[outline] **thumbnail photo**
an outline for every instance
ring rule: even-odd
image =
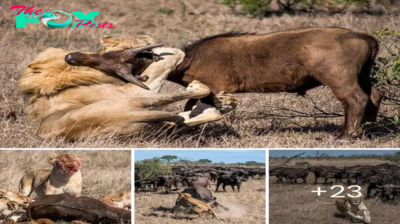
[[[399,211],[400,207],[400,151],[390,150],[299,150],[271,150],[269,160],[269,224],[276,224],[330,224],[363,223],[390,224],[399,223],[400,217]]]
[[[131,155],[131,151],[103,150],[80,151],[76,150],[70,151],[40,151],[36,150],[26,151],[2,150],[0,154],[1,161],[0,174],[0,223],[5,224],[17,223],[38,224],[72,223],[77,224],[94,223],[131,223]]]
[[[151,224],[159,222],[177,224],[194,223],[192,224],[213,223],[264,224],[266,220],[265,200],[266,196],[265,179],[265,150],[149,150],[136,150],[135,158],[135,223],[146,224]]]

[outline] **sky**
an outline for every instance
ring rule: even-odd
[[[378,155],[389,154],[393,154],[396,152],[400,151],[400,150],[349,150],[345,149],[347,150],[318,150],[320,154],[323,153],[327,154],[330,156],[335,156],[344,155],[346,156],[360,154],[373,154]],[[270,150],[269,152],[269,156],[272,157],[281,157],[283,156],[290,157],[303,152],[307,152],[301,157],[305,157],[309,155],[314,157],[317,150]]]
[[[196,161],[200,159],[209,159],[213,161],[213,163],[223,162],[226,163],[236,163],[238,162],[243,163],[249,161],[254,161],[262,163],[265,163],[265,150],[212,150],[204,149],[202,150],[135,150],[135,161],[157,157],[161,157],[165,155],[174,155],[178,157],[178,158]]]

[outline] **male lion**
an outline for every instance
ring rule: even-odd
[[[181,63],[185,55],[181,50],[172,48],[160,48],[160,44],[147,45],[154,42],[148,37],[135,37],[113,41],[109,38],[103,39],[104,47],[97,53],[90,53],[72,52],[61,49],[50,48],[36,56],[24,71],[19,81],[19,88],[23,93],[27,103],[25,111],[29,120],[38,126],[37,134],[45,140],[57,137],[63,137],[68,140],[75,140],[91,136],[130,135],[144,132],[151,133],[163,133],[160,129],[176,127],[176,125],[191,126],[221,119],[221,114],[235,108],[237,103],[230,94],[219,94],[221,108],[229,108],[221,112],[214,107],[208,108],[195,117],[184,114],[180,115],[162,110],[166,105],[182,100],[191,99],[200,99],[210,94],[210,89],[202,83],[194,81],[184,92],[165,94],[158,93],[167,75]],[[111,52],[106,48],[112,48]]]
[[[354,192],[350,194],[350,196],[346,195],[346,196],[347,197],[338,199],[333,203],[324,203],[317,200],[317,202],[326,205],[336,205],[337,210],[338,210],[341,215],[344,215],[353,222],[363,222],[367,224],[371,223],[371,219],[369,211],[365,205],[363,201],[363,195],[357,195],[359,194]],[[363,212],[364,216],[364,217],[357,215],[359,211]]]
[[[26,196],[30,196],[34,191],[37,197],[41,197],[45,195],[62,194],[67,194],[71,196],[80,196],[82,189],[82,178],[81,174],[80,169],[82,165],[82,158],[68,154],[65,154],[49,160],[49,163],[53,165],[53,169],[51,170],[39,169],[24,175],[20,182],[19,189],[20,193]]]

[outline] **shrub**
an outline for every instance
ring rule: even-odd
[[[272,1],[273,0],[222,0],[222,2],[221,3],[230,7],[231,7],[235,14],[237,14],[236,10],[236,6],[241,6],[242,8],[242,13],[252,17],[258,17],[263,16],[268,9]]]
[[[377,87],[384,95],[384,100],[388,104],[400,108],[400,31],[388,30],[389,29],[377,30],[379,31],[374,32],[375,37],[381,42],[381,48],[384,48],[387,52],[386,56],[377,58],[377,61],[373,69],[372,76]],[[400,110],[399,108],[395,115],[388,117],[383,118],[399,130],[400,120],[399,116]]]
[[[295,163],[296,165],[297,166],[302,166],[300,167],[312,165],[307,161],[300,161]]]
[[[163,164],[160,158],[155,158],[151,159],[146,159],[141,161],[135,162],[135,175],[141,176],[143,178],[151,178],[156,177],[162,175],[167,175],[172,174],[172,171],[170,166]]]

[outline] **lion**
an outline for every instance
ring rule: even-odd
[[[368,210],[363,201],[363,195],[355,192],[349,194],[344,198],[337,199],[334,203],[328,203],[320,202],[317,198],[317,202],[326,205],[336,205],[337,210],[338,210],[341,215],[344,215],[353,222],[363,222],[368,224],[371,223],[371,219],[369,210]],[[364,216],[364,217],[357,215],[359,211],[363,212]]]
[[[47,170],[41,169],[25,174],[20,181],[19,190],[20,193],[26,196],[30,196],[34,191],[37,197],[41,197],[45,195],[62,194],[66,194],[77,197],[80,196],[82,189],[82,176],[80,170],[82,163],[82,158],[73,155],[67,154],[63,154],[49,160],[48,162],[53,165],[53,170]]]
[[[20,211],[20,208],[25,208],[29,205],[30,201],[29,197],[27,197],[17,192],[2,189],[1,191],[0,189],[0,221],[5,220],[19,221],[27,218],[25,211]]]
[[[0,199],[4,199],[15,202],[18,205],[23,207],[27,207],[29,205],[30,199],[30,198],[18,192],[16,192],[8,190],[0,189]]]
[[[131,192],[125,192],[121,194],[109,194],[102,197],[99,200],[110,206],[123,209],[130,210],[131,206]]]
[[[37,133],[42,139],[49,140],[60,137],[72,141],[88,137],[107,136],[129,136],[142,133],[163,134],[165,129],[172,130],[178,126],[183,127],[198,125],[222,119],[222,114],[234,109],[237,103],[230,94],[221,93],[216,96],[220,97],[222,112],[214,108],[209,108],[195,117],[168,112],[162,110],[166,105],[182,100],[203,98],[211,93],[210,89],[205,85],[197,81],[192,82],[184,92],[166,93],[159,93],[162,85],[169,73],[175,69],[183,60],[185,55],[180,49],[161,47],[163,44],[157,44],[149,37],[131,37],[129,38],[103,38],[104,47],[97,53],[89,53],[73,52],[63,49],[49,48],[37,55],[24,71],[19,80],[19,88],[22,92],[26,103],[25,112],[27,119],[37,127]]]
[[[193,212],[199,215],[199,216],[203,215],[204,212],[208,212],[212,214],[214,218],[218,219],[218,218],[213,210],[211,206],[203,202],[192,197],[191,198],[191,194],[187,193],[181,193],[176,201],[176,204],[172,210],[172,213],[176,212],[181,206],[187,208],[189,208],[191,212]]]

